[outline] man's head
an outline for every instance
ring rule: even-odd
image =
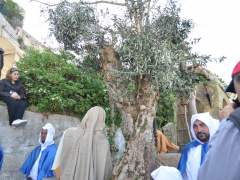
[[[43,129],[42,127],[40,135],[41,139],[41,142],[44,144],[47,137],[48,131],[47,129]]]
[[[39,142],[41,145],[41,146],[45,147],[54,143],[55,128],[54,128],[52,124],[48,123],[46,124],[44,124],[46,125],[42,127],[41,132],[40,130]]]
[[[219,124],[219,121],[213,118],[212,117],[209,112],[204,112],[206,113],[202,113],[194,114],[191,119],[191,130],[192,136],[193,138],[201,143],[205,143],[209,141],[210,137],[211,138],[218,128]]]
[[[193,129],[196,136],[200,141],[204,143],[207,142],[208,142],[210,135],[208,126],[203,122],[202,121],[197,119],[193,124]]]

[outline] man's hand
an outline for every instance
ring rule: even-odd
[[[219,112],[219,116],[220,120],[222,120],[229,117],[229,116],[234,110],[234,103],[231,103],[227,105]]]
[[[17,94],[19,93],[13,92],[11,95],[12,98],[18,100],[22,98]]]

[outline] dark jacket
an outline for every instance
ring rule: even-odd
[[[22,99],[26,99],[26,93],[25,89],[23,85],[19,80],[14,83],[16,84],[10,83],[12,82],[6,79],[4,79],[0,81],[0,98],[3,97],[10,97],[12,92],[14,92],[18,93],[21,98]]]

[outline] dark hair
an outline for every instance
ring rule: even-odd
[[[11,81],[12,79],[11,78],[11,74],[14,72],[18,71],[18,69],[13,67],[14,68],[10,68],[7,72],[6,75],[6,79]]]

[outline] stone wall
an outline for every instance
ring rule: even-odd
[[[8,116],[7,111],[5,106],[0,105],[0,141],[2,146],[4,150],[4,162],[2,171],[0,173],[0,180],[22,180],[25,178],[19,173],[19,169],[24,160],[27,155],[34,147],[38,145],[38,139],[40,130],[43,125],[48,122],[52,123],[56,130],[56,136],[55,141],[58,143],[63,131],[69,127],[78,126],[79,122],[79,119],[73,117],[53,114],[46,117],[41,114],[28,111],[25,112],[24,119],[28,119],[28,123],[22,127],[13,128],[8,125]]]

